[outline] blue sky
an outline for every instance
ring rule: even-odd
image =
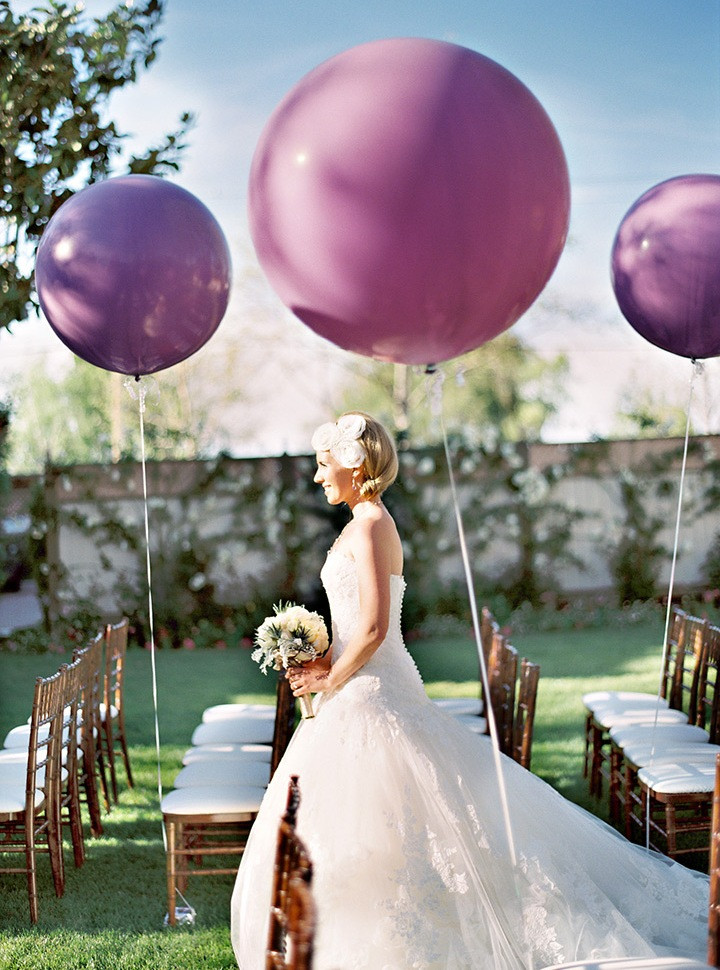
[[[567,351],[572,363],[568,405],[551,433],[556,438],[579,438],[607,430],[620,393],[629,381],[648,381],[671,399],[684,402],[690,364],[650,346],[632,331],[617,310],[609,279],[609,257],[614,233],[625,212],[646,189],[667,178],[692,172],[720,172],[720,0],[365,0],[168,0],[159,59],[133,90],[119,94],[112,108],[122,128],[134,133],[140,145],[171,129],[182,110],[195,111],[198,120],[179,182],[209,205],[229,237],[237,265],[246,258],[246,194],[249,165],[260,132],[274,106],[299,79],[321,61],[349,47],[375,38],[416,35],[454,41],[492,57],[519,77],[541,101],[556,126],[567,156],[572,184],[571,239],[543,298],[517,326],[522,334],[542,352]],[[0,357],[17,364],[40,345],[57,356],[62,352],[39,324],[19,326],[11,341],[0,337]],[[701,430],[720,432],[720,401],[714,402],[718,373],[715,360],[706,366],[703,413],[696,418]],[[282,408],[297,413],[297,441],[314,417],[312,402],[296,407],[302,395],[298,388]],[[286,339],[312,358],[326,352],[289,322]],[[108,9],[108,0],[87,0],[89,15]],[[295,431],[284,429],[282,446],[296,447]],[[217,336],[235,326],[232,309]],[[264,439],[273,444],[272,412]]]

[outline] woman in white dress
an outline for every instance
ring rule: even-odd
[[[298,829],[314,862],[314,892],[318,914],[314,970],[531,970],[578,959],[677,954],[704,958],[707,934],[708,878],[632,844],[508,758],[501,758],[517,861],[513,866],[499,799],[495,762],[489,739],[474,735],[431,702],[401,637],[402,546],[393,520],[381,501],[398,470],[392,439],[378,421],[356,412],[319,427],[312,440],[319,464],[315,477],[331,505],[348,504],[352,517],[329,552],[321,574],[332,612],[332,651],[325,660],[288,672],[295,695],[315,693],[316,718],[301,722],[269,787],[242,859],[232,901],[232,939],[240,970],[263,970],[277,824],[284,809],[289,775],[299,775],[301,794]]]

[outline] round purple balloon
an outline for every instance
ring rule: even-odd
[[[613,286],[621,311],[633,328],[650,342],[679,356],[701,359],[720,355],[720,175],[696,174],[673,178],[653,187],[637,200],[621,222],[613,244],[611,265]]]
[[[313,330],[346,349],[380,359],[411,364],[443,361],[479,346],[513,324],[536,298],[552,273],[565,243],[569,216],[569,179],[560,141],[543,107],[520,81],[497,63],[465,47],[429,39],[403,38],[366,43],[331,58],[302,78],[273,112],[257,145],[250,176],[249,206],[251,230],[260,263],[281,300]]]
[[[104,369],[132,375],[150,374],[188,358],[214,334],[228,305],[231,271],[230,257],[225,237],[211,212],[191,193],[156,176],[128,175],[93,184],[70,198],[52,217],[38,246],[35,279],[40,304],[48,322],[61,339],[76,355]]]

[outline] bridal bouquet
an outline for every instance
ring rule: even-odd
[[[279,603],[273,607],[274,614],[266,618],[257,630],[255,636],[255,649],[252,654],[252,659],[259,663],[262,672],[266,674],[269,667],[278,670],[298,666],[324,656],[329,647],[328,633],[323,619],[318,613],[309,611],[303,606]],[[300,700],[302,717],[314,717],[310,695],[301,695]]]

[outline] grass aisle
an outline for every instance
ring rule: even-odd
[[[105,820],[105,835],[87,842],[88,857],[84,867],[76,871],[66,848],[67,884],[63,899],[54,898],[47,857],[40,858],[40,925],[30,928],[24,876],[0,875],[0,970],[236,970],[229,939],[229,903],[233,877],[191,880],[187,897],[198,913],[195,928],[165,929],[165,860],[158,803],[149,653],[133,648],[128,652],[127,723],[136,788],[128,791],[120,768],[120,803]],[[519,636],[512,638],[520,653],[542,665],[532,769],[570,798],[591,808],[581,776],[583,719],[581,697],[585,690],[609,687],[657,690],[661,629],[648,625],[606,632],[596,630]],[[158,653],[158,673],[163,786],[169,788],[204,708],[213,703],[272,699],[272,682],[261,675],[246,650],[167,651]],[[438,639],[411,645],[430,695],[475,695],[478,663],[470,640]],[[0,653],[0,737],[29,715],[34,677],[54,671],[62,660],[55,655],[19,656]]]

